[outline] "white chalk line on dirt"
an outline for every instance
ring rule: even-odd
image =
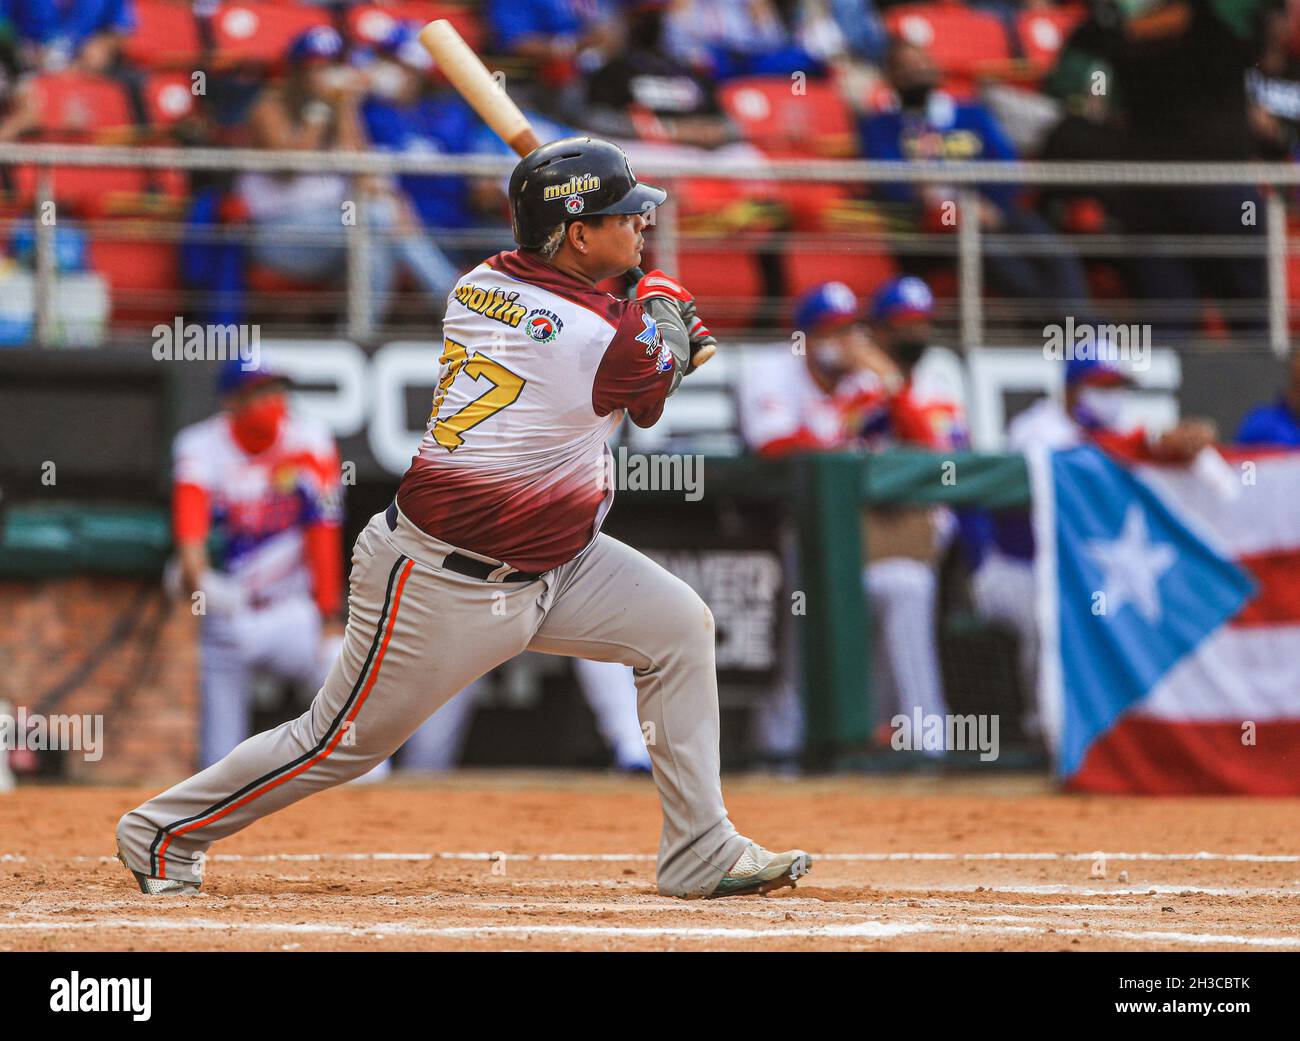
[[[1108,939],[1112,938],[1137,939],[1159,942],[1173,942],[1203,944],[1219,942],[1228,942],[1240,945],[1300,947],[1300,935],[1252,937],[1201,932],[1191,933],[1179,931],[1114,929],[1107,926],[1091,928],[1064,925],[1051,927],[1054,934]],[[971,921],[995,924],[1018,922],[1035,923],[1036,919],[1014,915],[1000,915],[980,916],[971,916]],[[1038,932],[1045,931],[1039,923],[1029,927]]]
[[[70,931],[138,930],[178,932],[269,932],[294,935],[335,935],[380,939],[402,936],[439,938],[564,937],[708,940],[827,939],[886,939],[918,933],[947,933],[989,935],[1085,936],[1100,941],[1119,939],[1156,943],[1300,948],[1300,936],[1246,936],[1200,932],[1094,929],[1055,927],[1050,934],[1046,926],[980,925],[952,924],[935,921],[889,922],[873,921],[824,926],[755,928],[672,926],[524,925],[491,925],[428,927],[397,923],[379,923],[361,926],[343,926],[326,923],[248,922],[221,923],[205,919],[108,919],[91,922],[0,922],[0,931]]]
[[[873,887],[883,893],[899,892],[969,894],[989,893],[1004,894],[1081,896],[1205,895],[1218,896],[1300,896],[1300,888],[1294,887],[1227,886],[1209,887],[1186,884],[1143,884],[1135,886],[1117,885],[1105,888],[1065,884],[992,885],[975,886],[939,884],[923,885],[896,885],[881,883]],[[810,875],[806,884],[824,888],[859,889],[861,884],[840,882],[820,883]]]
[[[846,925],[759,928],[672,926],[491,925],[428,927],[396,922],[357,926],[343,926],[326,923],[246,922],[220,923],[205,919],[160,919],[109,919],[92,922],[0,922],[0,929],[13,931],[46,929],[65,931],[132,929],[158,931],[263,932],[334,935],[382,938],[397,936],[460,938],[542,935],[635,938],[738,939],[845,937],[889,938],[909,933],[933,931],[939,926],[922,922],[906,923],[863,922]]]
[[[623,915],[632,914],[659,914],[781,920],[785,918],[857,919],[882,912],[881,900],[837,902],[829,905],[819,899],[782,896],[771,901],[752,902],[684,901],[663,898],[660,902],[638,901],[516,901],[466,900],[429,902],[425,899],[357,898],[363,904],[377,903],[403,908],[409,913],[489,912],[546,914],[554,916],[577,914]],[[1096,904],[1030,904],[1007,902],[974,902],[957,907],[952,901],[924,900],[917,902],[928,910],[946,910],[965,914],[976,911],[1091,912],[1127,913],[1151,910],[1148,904],[1120,903]],[[6,913],[9,920],[48,921],[52,915],[129,912],[139,906],[139,901],[131,898],[112,901],[25,903],[21,910]],[[271,904],[242,900],[236,905],[242,913],[255,913]],[[1036,921],[1032,916],[1017,919],[1009,915],[1008,920]],[[903,910],[895,904],[884,913],[893,913]],[[283,905],[277,899],[273,910]]]
[[[1208,851],[1179,853],[1093,851],[1068,853],[1052,852],[810,852],[811,859],[840,862],[940,861],[1041,861],[1090,862],[1102,859],[1124,861],[1300,863],[1300,854],[1218,853]],[[654,862],[656,855],[643,853],[510,853],[502,851],[442,851],[438,852],[347,852],[240,854],[217,853],[209,855],[209,860],[233,862],[394,861],[430,861],[434,860],[576,862]],[[78,862],[114,863],[117,858],[109,856],[77,856],[69,859]],[[21,856],[4,854],[0,859],[26,860]]]

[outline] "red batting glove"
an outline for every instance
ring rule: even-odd
[[[681,282],[659,269],[655,269],[643,276],[636,285],[635,300],[640,301],[658,297],[675,300],[680,304],[689,304],[694,298]]]

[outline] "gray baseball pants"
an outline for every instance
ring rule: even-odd
[[[420,531],[399,513],[392,528],[383,513],[373,517],[355,544],[350,579],[349,618],[342,650],[311,706],[301,717],[240,743],[227,757],[124,815],[117,826],[118,844],[129,866],[152,876],[201,881],[203,856],[212,843],[306,796],[362,775],[395,751],[440,706],[470,682],[524,650],[623,663],[634,668],[638,707],[664,815],[656,870],[660,894],[685,897],[707,896],[747,846],[730,821],[721,794],[713,618],[692,588],[638,552],[602,533],[584,554],[531,582],[506,583],[474,579],[439,567],[452,547]]]

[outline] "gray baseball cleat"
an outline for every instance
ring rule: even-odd
[[[149,895],[181,895],[198,892],[200,888],[200,883],[176,879],[166,879],[149,876],[132,868],[126,861],[119,847],[116,856],[131,873],[134,877],[142,893]]]
[[[710,898],[755,894],[762,895],[783,887],[794,887],[797,879],[808,873],[811,867],[811,857],[800,849],[775,854],[750,841],[746,849],[711,894]]]

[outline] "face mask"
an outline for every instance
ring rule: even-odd
[[[894,342],[893,353],[898,363],[905,368],[915,367],[928,346],[926,340],[916,339],[905,339]]]
[[[835,343],[821,342],[812,346],[810,358],[814,368],[821,374],[831,380],[837,381],[847,373],[847,368],[844,364],[839,347]]]
[[[230,419],[232,432],[238,444],[249,454],[258,454],[271,446],[276,440],[287,411],[285,402],[282,396],[276,394],[255,399],[232,413]]]
[[[1126,394],[1121,390],[1086,387],[1080,391],[1074,417],[1086,427],[1098,427],[1110,430],[1120,430],[1126,404]]]
[[[388,61],[378,61],[369,70],[369,79],[372,92],[380,97],[391,99],[400,95],[405,85],[405,74],[402,68],[394,62]]]

